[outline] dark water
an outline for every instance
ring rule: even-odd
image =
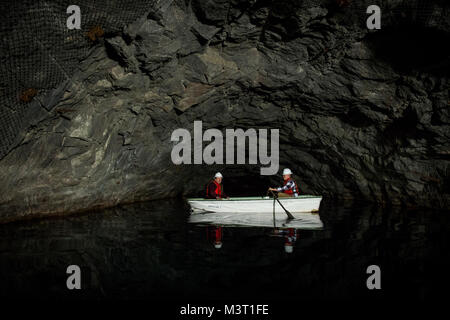
[[[216,229],[212,226],[201,226],[188,223],[188,209],[182,200],[170,200],[129,205],[86,215],[0,226],[0,297],[18,298],[27,297],[39,298],[76,299],[132,298],[151,299],[237,298],[269,299],[443,299],[442,293],[449,285],[449,241],[450,217],[449,213],[418,210],[383,209],[373,206],[338,206],[322,202],[320,217],[324,225],[323,230],[299,230],[292,254],[285,253],[285,237],[274,236],[270,228],[222,227],[222,248],[215,250]],[[81,266],[82,275],[82,290],[66,290],[66,267],[73,264]],[[381,290],[368,290],[366,286],[366,268],[373,263],[381,268]]]

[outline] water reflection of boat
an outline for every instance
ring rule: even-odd
[[[187,199],[189,204],[191,207],[193,212],[236,212],[249,213],[268,212],[272,213],[273,211],[282,213],[285,210],[277,203],[274,204],[274,199],[267,197],[233,197],[226,200],[207,199],[199,198],[191,198]],[[321,196],[301,195],[301,196],[289,198],[279,198],[279,200],[286,209],[291,212],[311,212],[318,211],[322,198]]]
[[[212,212],[210,213],[194,213],[190,215],[189,222],[199,224],[230,226],[241,226],[264,227],[292,228],[306,230],[317,230],[323,228],[323,224],[318,214],[312,213],[297,213],[293,212],[294,219],[289,220],[284,213],[276,213],[274,218],[274,214],[265,212],[261,213],[235,212],[223,213]]]

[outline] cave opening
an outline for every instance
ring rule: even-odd
[[[272,178],[271,180],[270,176],[263,176],[258,173],[254,174],[246,174],[244,177],[241,173],[235,172],[237,173],[230,173],[224,181],[225,190],[228,196],[266,196],[268,187],[275,186]],[[280,182],[281,184],[281,177]]]
[[[384,28],[376,32],[369,34],[366,40],[368,44],[372,49],[376,57],[387,63],[400,72],[404,73],[419,72],[426,72],[438,76],[443,76],[447,74],[450,66],[450,57],[448,47],[450,40],[450,33],[434,28],[428,28],[410,24],[406,25]]]
[[[261,175],[259,169],[255,170],[252,166],[242,166],[241,168],[233,166],[233,167],[224,168],[206,169],[208,173],[211,173],[211,177],[205,177],[204,174],[199,174],[193,179],[191,181],[195,186],[195,191],[187,193],[187,196],[192,197],[204,197],[205,195],[207,184],[213,179],[212,177],[215,172],[220,172],[223,174],[224,178],[222,183],[226,194],[231,197],[254,196],[265,196],[268,188],[280,185],[282,182],[281,176],[275,175],[273,176]]]

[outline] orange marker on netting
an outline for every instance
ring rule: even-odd
[[[33,88],[30,88],[24,91],[20,94],[19,98],[22,102],[26,102],[27,103],[31,101],[37,94],[38,92],[37,90]]]
[[[92,42],[93,40],[93,42],[97,40],[104,35],[104,31],[101,27],[97,25],[97,26],[92,27],[87,33],[87,35]]]

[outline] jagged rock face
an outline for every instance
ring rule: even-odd
[[[199,1],[176,1],[161,15],[151,14],[128,26],[122,34],[106,38],[82,61],[70,82],[61,85],[43,100],[56,105],[49,113],[44,109],[28,114],[35,120],[23,140],[0,161],[2,187],[0,208],[2,221],[27,217],[103,207],[120,203],[198,193],[215,170],[220,170],[231,180],[250,186],[254,180],[263,189],[277,181],[277,177],[259,177],[259,167],[252,165],[215,166],[193,165],[173,165],[170,158],[172,132],[177,128],[192,128],[194,120],[202,120],[204,128],[280,128],[280,165],[292,169],[302,192],[337,197],[448,208],[450,202],[448,56],[440,51],[449,39],[448,25],[429,30],[422,26],[410,37],[411,29],[383,25],[382,31],[368,32],[358,16],[366,12],[328,4],[298,4],[296,0],[274,5],[267,1]]]

